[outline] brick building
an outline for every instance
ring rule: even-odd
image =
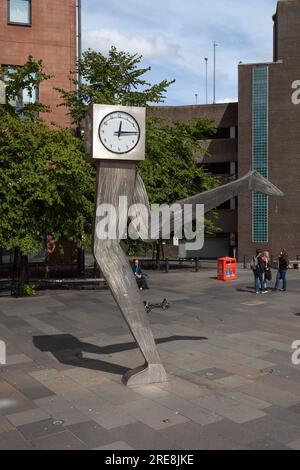
[[[53,122],[69,126],[71,122],[64,107],[56,108],[60,101],[59,94],[52,89],[55,87],[61,87],[69,90],[71,86],[68,78],[71,71],[75,71],[76,57],[76,0],[0,0],[0,64],[12,66],[17,65],[23,65],[30,54],[36,59],[42,59],[47,73],[55,77],[41,84],[39,92],[39,97],[42,102],[51,106],[52,113],[44,116],[45,122]]]
[[[248,260],[258,247],[270,251],[275,257],[284,246],[292,258],[300,254],[300,0],[280,0],[277,5],[277,10],[274,16],[274,57],[272,62],[245,65],[241,63],[238,68],[239,80],[239,94],[238,103],[174,107],[158,107],[152,112],[176,121],[184,121],[197,116],[209,117],[215,120],[219,130],[213,140],[204,142],[212,155],[204,160],[211,172],[221,176],[224,181],[230,175],[242,176],[252,169],[258,170],[262,175],[267,177],[285,193],[284,198],[270,198],[255,194],[244,194],[219,209],[219,218],[218,223],[223,233],[212,239],[207,239],[204,248],[198,255],[205,257],[214,257],[231,254],[236,250],[241,261],[245,255]]]

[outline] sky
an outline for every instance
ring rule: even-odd
[[[82,0],[83,40],[83,49],[90,48],[106,54],[113,44],[119,50],[143,55],[143,65],[152,67],[146,77],[152,84],[165,79],[176,79],[175,83],[169,87],[164,105],[188,105],[196,103],[196,93],[198,105],[205,103],[205,57],[208,57],[208,103],[213,101],[213,44],[215,40],[218,45],[216,51],[216,102],[237,101],[238,92],[237,77],[237,66],[239,62],[250,63],[272,61],[273,47],[273,27],[272,16],[276,10],[277,0],[130,0]]]

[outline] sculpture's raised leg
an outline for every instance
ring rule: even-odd
[[[105,240],[98,237],[96,232],[98,219],[96,214],[95,222],[93,248],[95,257],[126,322],[145,360],[145,364],[126,373],[123,377],[123,384],[134,385],[167,381],[167,376],[165,370],[161,362],[141,297],[139,290],[126,256],[119,243],[119,239],[113,240],[109,239]],[[100,161],[97,168],[97,207],[102,204],[111,204],[118,210],[120,196],[127,196],[128,207],[132,204],[134,187],[136,182],[136,166],[132,163],[118,162]],[[121,215],[117,213],[117,225]]]
[[[248,190],[271,196],[283,196],[282,192],[268,180],[256,171],[251,171],[239,179],[226,184],[176,202],[178,206],[178,212],[171,213],[171,222],[170,226],[172,227],[173,219],[177,217],[181,220],[182,211],[184,204],[188,204],[192,205],[194,210],[197,204],[204,204],[204,213],[206,213],[216,208],[223,203]],[[150,212],[147,194],[145,187],[141,178],[138,176],[134,197],[134,202],[144,203],[148,207],[149,213],[149,218],[154,216],[156,209]],[[152,241],[160,238],[160,235],[163,231],[163,224],[157,216],[153,218],[157,225],[152,224],[151,229]],[[135,215],[132,211],[132,226],[144,241],[150,241],[141,236],[140,227],[135,226]],[[139,214],[139,225],[142,223],[141,214]],[[148,224],[148,219],[143,223]]]

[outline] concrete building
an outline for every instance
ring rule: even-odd
[[[207,239],[203,250],[198,254],[202,257],[215,257],[237,253],[241,261],[245,255],[248,260],[258,247],[270,251],[275,257],[284,246],[292,259],[300,254],[300,0],[280,0],[274,18],[274,57],[272,62],[245,65],[241,63],[238,68],[239,82],[239,94],[238,103],[156,108],[153,112],[174,121],[186,121],[194,117],[201,116],[214,119],[219,129],[213,140],[204,142],[212,156],[203,160],[211,172],[222,176],[223,181],[234,174],[240,177],[252,169],[257,170],[285,192],[284,198],[270,198],[256,194],[246,194],[220,208],[218,224],[223,232],[213,239]]]
[[[69,126],[71,122],[64,107],[57,107],[61,100],[57,92],[52,89],[58,87],[70,90],[72,86],[68,78],[71,71],[75,71],[76,55],[76,0],[0,0],[0,64],[12,66],[24,64],[30,54],[36,59],[42,59],[46,73],[55,76],[50,80],[42,83],[39,92],[39,97],[42,102],[51,106],[52,112],[43,116],[46,123],[53,122]]]

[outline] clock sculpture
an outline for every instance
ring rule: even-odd
[[[145,364],[129,371],[123,376],[122,380],[125,385],[135,385],[167,381],[167,375],[158,353],[143,302],[129,263],[120,245],[120,241],[124,234],[119,233],[117,238],[98,237],[97,228],[100,218],[98,208],[103,204],[110,204],[115,208],[119,208],[119,197],[127,197],[128,207],[143,203],[148,209],[148,218],[151,214],[147,193],[142,180],[137,171],[136,162],[145,159],[145,108],[103,105],[92,105],[89,110],[85,119],[85,136],[86,152],[90,161],[96,162],[97,168],[96,197],[96,205],[93,236],[93,250],[94,256],[108,284],[114,298],[145,360]],[[279,196],[284,195],[281,191],[257,172],[253,171],[241,178],[219,187],[177,202],[182,208],[184,204],[204,204],[204,212],[209,211],[242,192],[249,190],[269,195]],[[120,208],[116,216],[112,214],[108,215],[107,223],[112,222],[116,227],[121,220],[127,219],[127,214]],[[153,229],[159,239],[161,225]],[[136,230],[139,235],[140,226],[137,226]]]

